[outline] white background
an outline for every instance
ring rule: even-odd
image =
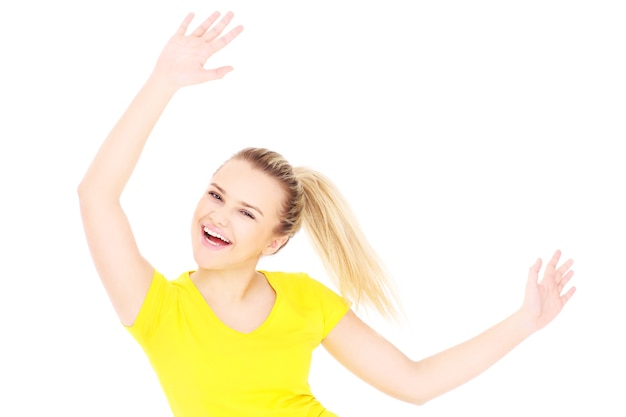
[[[188,237],[192,211],[206,181],[221,162],[243,146],[264,146],[281,152],[296,165],[310,165],[330,175],[344,191],[365,230],[394,275],[409,317],[401,326],[371,317],[369,323],[416,360],[469,338],[511,313],[521,302],[527,269],[537,257],[548,258],[558,247],[575,260],[577,294],[559,317],[478,378],[420,408],[396,401],[361,383],[319,349],[314,360],[310,384],[322,403],[341,416],[514,416],[583,415],[624,416],[625,362],[624,257],[626,253],[625,144],[625,14],[617,1],[460,1],[410,2],[180,1],[41,1],[3,2],[0,11],[1,74],[0,81],[0,175],[2,198],[0,221],[0,416],[170,416],[169,410],[146,358],[117,320],[93,268],[82,233],[75,189],[97,148],[146,78],[161,48],[189,10],[203,17],[215,10],[234,11],[245,32],[211,62],[236,67],[224,80],[180,91],[165,112],[123,197],[143,254],[170,278],[194,266]],[[277,256],[264,262],[264,268],[303,270],[327,282],[303,235],[298,237]]]

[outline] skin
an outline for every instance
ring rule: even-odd
[[[228,12],[221,20],[215,12],[188,35],[188,28],[194,16],[189,14],[163,49],[150,76],[101,146],[78,188],[81,213],[87,240],[96,269],[122,323],[128,326],[133,324],[150,285],[154,268],[141,254],[120,203],[120,196],[135,167],[150,133],[169,101],[180,88],[222,78],[233,69],[227,66],[205,70],[207,60],[237,37],[244,30],[241,26],[225,31],[233,16]],[[427,358],[413,361],[378,334],[351,311],[342,319],[323,341],[323,346],[345,367],[376,388],[402,401],[422,404],[468,381],[487,369],[533,333],[550,323],[574,294],[575,288],[564,289],[573,275],[571,258],[560,264],[561,252],[556,250],[539,279],[543,261],[539,258],[529,269],[524,302],[514,313],[472,339]],[[209,305],[226,325],[243,332],[252,331],[264,321],[275,302],[275,294],[263,276],[255,270],[260,257],[274,254],[287,239],[274,233],[279,220],[279,202],[267,196],[278,196],[282,191],[275,181],[241,161],[228,161],[215,175],[197,205],[192,222],[192,246],[198,267],[191,277]],[[214,246],[204,240],[203,226],[229,239],[230,245]]]
[[[206,191],[198,203],[192,220],[192,245],[195,259],[199,267],[194,275],[208,276],[216,269],[233,276],[255,270],[261,256],[273,254],[288,239],[275,233],[279,221],[280,207],[275,196],[284,196],[284,192],[279,183],[265,174],[251,167],[247,161],[231,160],[224,164],[212,179]],[[215,246],[207,243],[202,230],[203,225],[231,241],[229,245]]]
[[[206,70],[204,66],[209,57],[227,45],[242,32],[243,26],[238,26],[222,35],[233,16],[230,12],[218,21],[219,13],[215,12],[187,37],[185,34],[194,15],[189,14],[166,45],[158,59],[153,71],[125,112],[106,138],[87,171],[78,188],[82,220],[87,240],[96,269],[122,323],[126,325],[133,324],[150,285],[154,268],[140,253],[126,216],[120,204],[120,196],[135,167],[151,131],[174,94],[183,86],[219,79],[231,71],[232,67],[226,66]]]
[[[287,237],[275,234],[276,227],[279,223],[279,207],[276,197],[285,194],[277,182],[265,174],[252,168],[248,162],[232,160],[225,163],[213,177],[206,191],[198,203],[192,220],[192,246],[198,269],[190,276],[213,311],[226,325],[244,333],[250,332],[261,325],[272,309],[276,296],[272,288],[263,275],[255,270],[261,256],[272,255],[287,241]],[[225,246],[214,246],[205,240],[204,226],[228,239],[230,243]]]
[[[571,259],[558,266],[561,254],[557,249],[547,266],[542,279],[538,280],[542,262],[540,258],[529,268],[525,298],[522,306],[511,315],[472,339],[427,358],[417,361],[411,360],[352,313],[347,314],[329,334],[323,342],[324,346],[339,362],[369,384],[398,399],[420,405],[467,382],[487,369],[536,331],[542,328],[555,318],[574,293],[574,286],[562,295],[564,287],[573,275]]]

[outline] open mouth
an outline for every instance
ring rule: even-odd
[[[204,236],[207,241],[213,245],[218,246],[224,246],[229,245],[232,243],[230,241],[218,233],[215,232],[209,229],[207,228],[209,227],[204,226],[203,229]]]

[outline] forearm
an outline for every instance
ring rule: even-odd
[[[150,77],[135,97],[125,112],[113,128],[101,146],[86,173],[79,187],[79,196],[84,197],[93,196],[99,199],[119,199],[119,198],[137,163],[149,136],[166,106],[177,89],[159,81],[156,77]]]
[[[415,403],[422,404],[461,385],[477,376],[494,364],[534,332],[531,324],[520,310],[499,323],[473,338],[451,348],[419,361],[415,362],[413,371],[415,376]]]
[[[561,294],[574,272],[569,269],[574,261],[570,259],[557,268],[561,252],[557,250],[548,264],[542,281],[538,283],[538,274],[542,264],[539,258],[529,271],[524,302],[518,311],[474,338],[444,351],[419,361],[412,360],[386,339],[382,337],[353,313],[349,311],[325,338],[323,342],[325,348],[342,364],[360,378],[383,392],[400,400],[417,404],[423,404],[465,383],[490,367],[537,330],[543,328],[557,316],[574,293],[575,286]]]

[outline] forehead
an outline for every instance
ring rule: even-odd
[[[211,182],[223,189],[226,194],[225,198],[228,200],[233,200],[257,206],[262,209],[265,213],[279,213],[281,205],[285,195],[278,181],[260,170],[253,168],[249,162],[240,160],[229,160],[220,167],[220,168],[214,175]]]

